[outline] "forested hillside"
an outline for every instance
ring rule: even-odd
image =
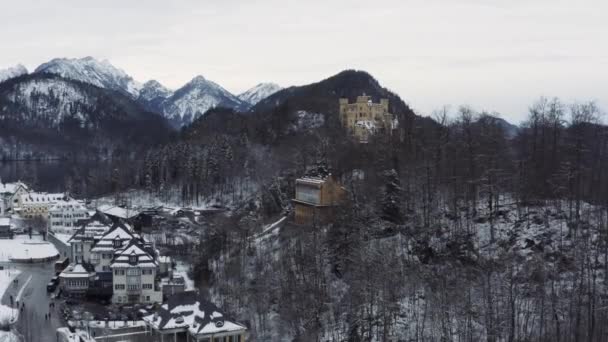
[[[96,87],[92,85],[50,74],[32,74],[11,79],[0,84],[0,134],[2,141],[2,158],[11,160],[18,159],[39,159],[73,156],[96,158],[117,157],[141,153],[142,149],[168,142],[171,130],[165,120],[157,114],[143,111],[132,99],[115,91]]]
[[[384,341],[390,339],[412,341],[607,341],[608,333],[608,239],[608,149],[608,128],[601,121],[602,112],[593,102],[571,103],[542,98],[531,105],[527,120],[517,128],[495,115],[464,106],[452,111],[445,107],[430,117],[419,117],[396,95],[380,86],[367,72],[347,71],[314,84],[280,90],[244,113],[224,108],[213,108],[163,144],[149,145],[127,163],[113,160],[104,167],[74,169],[65,177],[72,193],[83,198],[135,188],[168,203],[198,207],[215,205],[228,209],[203,225],[204,234],[194,249],[192,274],[201,290],[238,319],[247,323],[253,340],[338,341]],[[21,128],[44,135],[61,131],[60,142],[68,145],[80,133],[93,141],[115,141],[115,149],[128,142],[165,137],[138,123],[146,113],[120,95],[70,81],[59,88],[39,88],[50,76],[23,76],[1,84],[2,118],[12,133]],[[329,225],[295,226],[293,220],[294,183],[297,177],[331,172],[347,190],[348,200],[340,208],[336,219]],[[392,136],[376,135],[365,145],[349,137],[338,122],[338,98],[353,98],[365,92],[375,100],[387,97],[400,125]],[[31,89],[28,102],[15,94]],[[72,94],[69,103],[62,100],[66,93]]]
[[[452,113],[445,109],[436,112],[433,119],[416,117],[408,111],[398,112],[401,131],[390,138],[377,136],[368,144],[360,145],[348,138],[337,123],[335,101],[346,94],[331,94],[324,99],[308,102],[295,91],[294,99],[284,95],[289,89],[275,93],[275,106],[264,107],[265,100],[251,113],[243,114],[228,110],[215,110],[182,131],[182,141],[148,155],[139,177],[151,192],[162,194],[169,184],[179,187],[184,204],[208,197],[233,209],[209,231],[200,243],[214,248],[200,249],[194,273],[199,282],[219,303],[250,323],[254,337],[264,340],[281,337],[301,341],[321,340],[382,341],[390,337],[405,340],[456,341],[460,340],[515,341],[604,341],[608,336],[606,308],[608,295],[608,252],[606,152],[608,128],[601,123],[601,111],[593,102],[566,104],[557,99],[542,99],[531,105],[528,120],[516,129],[495,116],[465,106]],[[342,206],[340,217],[328,226],[294,226],[291,222],[295,178],[321,170],[327,170],[338,176],[349,191],[349,203]]]

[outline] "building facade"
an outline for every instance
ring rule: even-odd
[[[347,132],[361,143],[367,143],[372,135],[379,134],[390,136],[396,127],[396,123],[395,116],[389,112],[389,99],[381,99],[379,103],[373,103],[371,96],[362,95],[357,97],[356,101],[350,104],[347,98],[339,98],[339,117],[343,127],[347,130]]]
[[[162,302],[162,292],[158,285],[156,278],[158,266],[153,256],[143,249],[141,245],[136,241],[132,241],[127,247],[117,253],[111,265],[113,276],[113,291],[112,302],[117,304],[126,303],[158,303]]]
[[[88,211],[83,202],[70,199],[66,201],[62,200],[58,201],[49,208],[49,229],[54,232],[61,233],[74,233],[78,228],[84,222],[89,218]]]
[[[71,249],[70,258],[74,263],[91,263],[91,251],[96,242],[98,242],[111,228],[110,226],[99,221],[93,220],[82,225],[72,236],[68,241],[70,244]]]
[[[22,182],[8,183],[2,183],[0,180],[0,215],[6,215],[15,207],[19,205],[20,197],[25,194],[29,191],[28,187]]]
[[[293,199],[295,215],[294,219],[296,224],[325,224],[330,222],[333,217],[335,207],[345,198],[346,191],[340,184],[335,181],[331,175],[325,178],[315,177],[307,177],[296,179],[295,199]]]
[[[33,218],[37,217],[48,218],[50,208],[58,202],[63,200],[67,200],[69,198],[63,193],[51,193],[29,192],[30,193],[23,194],[14,200],[18,200],[14,204],[13,210],[18,210],[22,217],[27,218]]]
[[[89,289],[95,278],[95,273],[90,265],[82,264],[75,264],[69,266],[59,274],[61,290],[69,296],[76,297],[80,297],[85,295]]]

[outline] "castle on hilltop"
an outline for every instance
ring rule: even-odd
[[[397,122],[395,116],[389,112],[389,99],[380,99],[380,103],[373,103],[371,96],[362,95],[357,97],[356,102],[352,103],[346,98],[339,98],[339,114],[342,125],[347,130],[350,135],[354,137],[361,143],[367,143],[371,135],[380,134],[390,136],[393,130],[397,128]]]

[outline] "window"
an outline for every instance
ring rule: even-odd
[[[139,289],[139,285],[137,284],[129,284],[127,287],[128,290],[137,290]]]
[[[150,301],[150,296],[146,296],[145,299],[146,297],[145,301],[148,302]]]
[[[116,289],[114,290],[123,290],[125,289],[125,285],[123,284],[115,284],[114,288]]]
[[[102,271],[107,272],[111,271],[110,266],[103,266],[102,269]]]
[[[149,290],[153,288],[153,285],[151,284],[143,284],[142,287],[142,289],[147,289]]]
[[[136,269],[128,269],[127,271],[127,275],[130,276],[136,276],[140,275],[140,270],[135,268]]]

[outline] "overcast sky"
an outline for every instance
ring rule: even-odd
[[[31,70],[41,63],[56,57],[94,57],[108,60],[140,81],[155,79],[174,89],[199,74],[220,84],[236,94],[260,82],[272,81],[284,86],[305,84],[323,79],[347,68],[362,69],[371,73],[385,86],[396,92],[420,114],[428,114],[445,104],[453,105],[468,104],[479,110],[497,111],[510,121],[518,122],[524,117],[530,103],[542,95],[562,97],[566,101],[595,99],[604,109],[608,109],[608,1],[482,0],[367,1],[349,0],[291,0],[103,1],[42,1],[20,0],[0,3],[0,69],[21,63]]]

